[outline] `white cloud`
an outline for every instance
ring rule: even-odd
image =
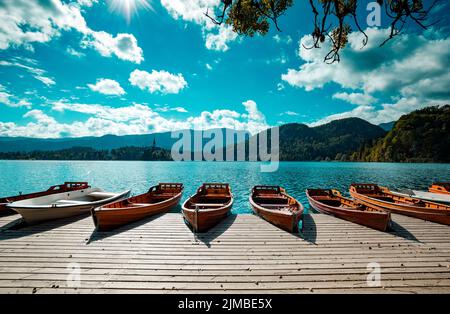
[[[71,47],[68,47],[66,50],[67,53],[73,56],[80,58],[84,56],[85,54]]]
[[[138,104],[117,108],[96,104],[69,103],[65,101],[59,101],[52,104],[52,109],[61,113],[68,111],[86,114],[90,117],[84,121],[75,121],[71,123],[62,123],[41,110],[31,110],[23,116],[32,120],[25,125],[19,125],[13,122],[0,122],[0,136],[19,136],[49,138],[57,138],[67,136],[75,137],[88,136],[101,136],[107,134],[123,135],[128,134],[147,134],[153,132],[164,132],[185,129],[195,129],[204,130],[214,128],[230,128],[238,130],[247,130],[254,134],[269,127],[265,121],[265,117],[259,111],[255,102],[250,100],[243,103],[246,113],[240,113],[234,110],[222,109],[213,110],[212,112],[204,111],[198,116],[191,116],[186,119],[169,119],[162,116],[157,112],[146,105]]]
[[[105,79],[101,78],[101,79],[97,80],[96,84],[87,84],[88,87],[93,91],[98,92],[102,94],[109,95],[121,95],[126,94],[124,90],[117,81],[109,79]]]
[[[335,99],[339,99],[355,105],[369,105],[374,104],[377,100],[377,99],[370,95],[362,93],[351,93],[341,92],[339,93],[335,93],[332,97]]]
[[[0,84],[0,103],[10,107],[24,107],[29,108],[31,107],[31,103],[24,99],[17,101],[11,100],[16,97],[11,94],[10,94],[4,86]]]
[[[36,61],[32,59],[24,58],[14,58],[9,61],[4,60],[0,61],[0,66],[16,67],[19,68],[23,69],[28,72],[36,79],[40,81],[44,84],[48,86],[50,86],[56,84],[56,82],[51,78],[46,75],[46,71],[42,69],[35,67]],[[25,62],[29,64],[24,64]]]
[[[180,113],[186,113],[188,112],[185,108],[181,107],[176,107],[162,106],[164,107],[159,107],[155,110],[161,112],[165,112],[174,111]]]
[[[263,114],[258,110],[256,102],[252,100],[247,100],[249,101],[243,102],[243,104],[248,114],[247,115],[250,120],[261,121],[265,121],[265,118]]]
[[[92,115],[98,118],[110,120],[118,122],[125,122],[134,120],[146,116],[155,116],[156,114],[147,106],[139,104],[135,104],[131,106],[114,108],[115,107],[106,106],[98,104],[90,104],[72,103],[68,103],[64,101],[60,101],[52,103],[52,110],[60,112],[69,111],[87,114]]]
[[[98,3],[98,0],[77,0],[77,4],[78,3],[82,6],[91,7],[95,4]]]
[[[54,80],[48,77],[42,76],[35,76],[36,79],[40,81],[44,84],[48,86],[54,85],[57,83]]]
[[[83,47],[93,47],[103,56],[108,56],[115,55],[120,59],[133,62],[139,64],[144,60],[143,56],[143,52],[141,48],[137,45],[137,39],[131,34],[118,34],[115,38],[110,34],[103,31],[98,32],[93,32],[88,36],[84,39],[82,43]]]
[[[40,110],[36,109],[34,110],[32,110],[26,113],[23,117],[28,118],[32,118],[38,122],[43,126],[50,125],[56,123],[56,120],[53,118],[47,115]]]
[[[298,116],[300,115],[296,112],[290,111],[286,111],[282,113],[279,115],[281,116],[285,115],[290,116]]]
[[[291,44],[292,42],[292,37],[290,35],[282,36],[278,34],[277,34],[272,37],[273,38],[275,42],[280,43],[287,44]]]
[[[312,44],[312,39],[310,35],[302,37],[299,44],[299,56],[304,62],[299,69],[289,69],[281,78],[291,86],[303,88],[307,91],[323,88],[326,84],[335,83],[343,89],[332,97],[350,102],[359,106],[350,111],[331,115],[315,123],[321,123],[344,117],[360,117],[374,123],[388,122],[399,118],[401,115],[426,106],[450,102],[450,75],[448,71],[450,64],[450,38],[444,38],[432,31],[421,34],[402,34],[382,47],[378,47],[389,35],[389,29],[379,29],[373,28],[365,30],[369,37],[368,46],[362,47],[363,36],[357,32],[349,34],[349,43],[341,52],[341,61],[330,65],[324,62],[324,56],[330,49],[330,43],[326,42],[320,49],[304,49]],[[391,100],[380,103],[372,94],[378,93]]]
[[[61,30],[67,30],[74,29],[84,34],[88,33],[90,30],[80,12],[80,5],[66,4],[58,0],[46,1],[10,0],[3,0],[0,9],[0,18],[2,22],[0,26],[0,49],[7,49],[11,47],[24,46],[29,49],[32,49],[31,44],[36,42],[43,43],[50,41],[53,37],[60,35]]]
[[[53,26],[49,18],[52,12],[58,13],[52,2],[48,13],[47,8],[41,6],[34,1],[18,0],[3,0],[0,9],[0,19],[3,23],[0,23],[0,49],[2,50],[11,47],[24,46],[29,49],[33,49],[30,43],[37,42],[43,43],[49,41],[51,37],[55,36],[59,33]],[[27,30],[21,27],[21,25],[29,25],[33,27]]]
[[[160,71],[152,70],[152,74],[148,72],[139,70],[134,70],[130,75],[129,82],[134,86],[136,86],[143,90],[147,90],[153,93],[159,92],[163,94],[177,94],[188,85],[181,73],[175,75],[170,73],[166,71]]]
[[[209,8],[210,13],[211,11],[219,6],[221,0],[161,0],[162,6],[166,8],[166,9],[172,17],[176,19],[180,19],[202,25],[206,25],[211,29],[213,23],[204,15]]]
[[[242,114],[234,110],[222,109],[218,109],[211,111],[203,111],[199,116],[187,118],[187,121],[192,129],[196,129],[201,130],[219,128],[226,128],[238,130],[246,130],[253,134],[255,134],[269,127],[263,114],[258,109],[255,102],[250,99],[242,104],[247,112]]]
[[[211,71],[213,68],[208,62],[205,66],[207,69]]]
[[[331,65],[323,62],[325,54],[329,51],[330,47],[328,42],[320,49],[306,49],[302,46],[311,46],[312,40],[310,35],[305,36],[300,40],[299,57],[306,62],[298,70],[289,69],[287,73],[281,76],[283,80],[296,87],[301,87],[308,91],[318,88],[322,88],[325,84],[333,82],[345,88],[363,91],[367,94],[379,91],[384,92],[397,91],[426,79],[436,79],[442,75],[447,73],[446,69],[450,55],[450,38],[442,39],[425,38],[425,35],[407,34],[398,37],[383,47],[378,46],[388,35],[388,29],[368,29],[366,31],[370,39],[368,45],[362,48],[362,35],[357,32],[349,34],[349,43],[341,53],[341,62],[337,62]]]
[[[16,48],[22,46],[33,51],[33,43],[45,43],[60,35],[62,31],[67,31],[74,30],[78,32],[82,35],[82,43],[83,47],[92,47],[104,56],[109,56],[114,55],[123,60],[139,63],[143,60],[143,55],[142,50],[137,44],[136,38],[131,34],[119,34],[115,37],[112,35],[103,31],[94,31],[88,27],[86,22],[82,14],[83,7],[89,6],[98,1],[81,0],[75,3],[66,3],[59,0],[43,1],[13,0],[3,0],[0,9],[0,19],[2,22],[0,25],[0,50],[11,48]]]
[[[231,27],[225,24],[218,26],[216,25],[204,14],[208,11],[210,15],[214,15],[214,11],[219,8],[221,1],[219,0],[161,0],[162,5],[174,19],[180,19],[200,25],[202,29],[205,40],[205,45],[207,49],[223,52],[229,50],[229,43],[237,39],[237,34],[233,32]]]
[[[216,34],[212,33],[211,32],[206,34],[206,40],[205,44],[207,49],[212,50],[225,52],[225,51],[229,50],[229,48],[228,44],[236,39],[238,35],[233,31],[231,27],[227,26],[221,26]]]
[[[394,121],[398,119],[403,115],[415,110],[421,109],[433,105],[441,105],[448,104],[448,100],[429,100],[429,102],[425,102],[421,99],[414,97],[410,98],[402,98],[393,103],[382,104],[380,109],[379,107],[368,105],[362,105],[357,107],[350,111],[330,115],[310,124],[312,126],[321,125],[330,122],[334,120],[353,117],[357,117],[365,120],[377,125],[383,123]]]

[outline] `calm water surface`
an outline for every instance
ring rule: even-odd
[[[113,161],[0,161],[0,196],[16,195],[20,191],[24,193],[42,190],[65,181],[89,181],[90,185],[113,191],[132,189],[133,194],[143,193],[152,185],[162,182],[182,182],[186,186],[183,200],[195,192],[196,188],[204,182],[229,182],[235,197],[234,213],[251,213],[248,203],[249,192],[252,186],[259,184],[279,185],[285,187],[290,194],[298,198],[306,207],[307,201],[304,192],[306,188],[336,188],[347,194],[349,184],[353,182],[372,182],[399,188],[426,189],[433,180],[450,181],[450,164],[407,164],[385,163],[347,163],[325,162],[281,162],[278,172],[260,173],[260,163],[242,162],[157,162]]]

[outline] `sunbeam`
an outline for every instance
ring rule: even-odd
[[[152,0],[109,0],[109,7],[112,12],[118,12],[123,15],[128,23],[130,23],[131,19],[134,15],[138,13],[139,9],[144,9],[154,11],[152,4],[151,5]]]

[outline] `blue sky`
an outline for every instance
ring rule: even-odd
[[[156,0],[144,2],[136,0],[80,0],[76,1],[46,0],[0,0],[0,18],[4,21],[0,27],[0,136],[56,137],[113,134],[138,134],[188,128],[230,127],[249,130],[254,133],[267,127],[290,122],[298,122],[316,125],[340,118],[354,116],[363,118],[375,124],[391,121],[408,112],[429,105],[449,103],[449,85],[450,41],[445,21],[423,33],[412,27],[382,48],[377,47],[387,37],[386,18],[382,17],[383,26],[369,29],[370,43],[362,50],[360,33],[351,34],[349,44],[342,53],[342,61],[338,64],[328,65],[322,62],[328,44],[321,49],[307,50],[301,48],[301,43],[309,43],[313,17],[306,1],[299,1],[280,19],[281,33],[273,29],[267,35],[248,38],[238,36],[225,26],[216,27],[202,15],[209,8],[214,8],[219,0]],[[446,18],[449,8],[445,3],[433,11],[433,17]],[[128,19],[122,6],[128,3],[137,5],[137,11]],[[361,15],[368,14],[365,5],[360,6]]]

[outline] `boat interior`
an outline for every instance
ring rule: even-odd
[[[0,198],[0,205],[10,203],[15,201],[19,201],[53,194],[69,191],[81,190],[91,188],[87,182],[65,182],[64,184],[51,186],[51,187],[44,191],[37,192],[25,194],[19,193],[19,195],[10,197]]]
[[[182,193],[183,189],[183,184],[175,183],[160,183],[159,185],[151,187],[149,191],[146,193],[139,195],[117,202],[116,202],[103,206],[103,208],[115,208],[132,207],[136,207],[145,206],[151,204],[156,204],[172,198],[178,194]]]
[[[450,183],[446,182],[435,182],[437,183],[433,183],[429,189],[430,192],[442,193],[446,194],[450,194]]]
[[[87,194],[77,197],[55,201],[53,204],[60,205],[77,205],[88,204],[94,202],[100,201],[117,196],[117,194],[116,193],[104,192],[94,192]]]
[[[260,206],[268,209],[277,210],[295,210],[298,206],[297,202],[293,199],[284,194],[279,186],[255,186],[252,191],[252,198],[254,202]]]
[[[324,189],[308,189],[308,195],[315,200],[329,206],[335,207],[350,208],[355,210],[368,211],[381,211],[364,205],[361,205],[350,199],[342,196],[340,192],[336,190]]]
[[[447,209],[448,211],[448,206],[431,202],[424,201],[416,198],[407,197],[398,195],[392,193],[386,188],[373,184],[352,184],[350,188],[360,194],[373,198],[386,202],[403,205],[409,205],[417,207],[429,208],[436,209]]]
[[[95,189],[91,189],[80,191],[76,191],[65,193],[54,194],[25,200],[17,202],[20,206],[24,206],[54,205],[52,206],[63,205],[80,205],[100,201],[111,198],[118,195],[115,193],[105,192],[99,189],[93,188]]]
[[[333,190],[325,189],[308,189],[308,195],[315,200],[329,206],[336,207],[353,207],[355,203],[351,202],[345,202],[343,198],[338,196],[333,193]]]
[[[195,195],[190,198],[186,204],[186,208],[193,209],[199,208],[197,209],[219,208],[224,206],[228,204],[232,201],[232,197],[230,189],[228,184],[221,184],[211,183],[209,184],[205,184],[200,187]]]

